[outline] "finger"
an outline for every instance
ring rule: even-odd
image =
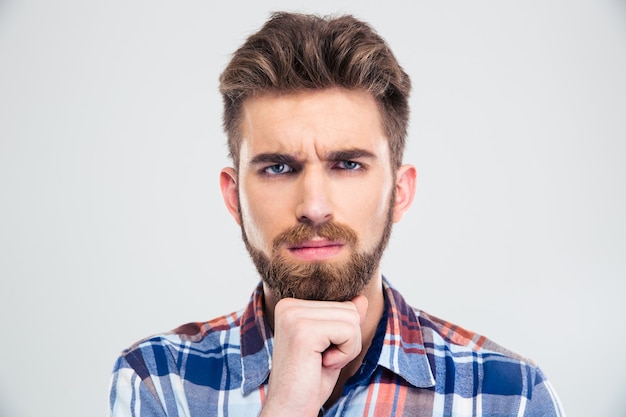
[[[351,321],[356,320],[358,324],[360,321],[359,313],[355,304],[351,302],[324,302],[303,300],[291,299],[283,299],[277,305],[275,311],[275,317],[277,322],[282,322],[294,324],[301,320],[338,321]]]
[[[360,332],[357,330],[348,338],[341,341],[341,343],[332,343],[322,354],[322,366],[335,369],[341,369],[358,356],[362,348],[362,342]]]
[[[362,340],[360,324],[356,319],[359,317],[355,314],[352,322],[339,322],[329,323],[326,329],[328,339],[328,344],[322,353],[322,364],[327,367],[336,368],[342,368],[359,355],[362,349]]]
[[[294,307],[298,307],[314,309],[331,309],[336,308],[341,309],[354,310],[355,308],[354,303],[349,301],[345,302],[329,301],[307,300],[298,299],[294,298],[284,298],[279,301],[276,306],[276,309],[280,310],[283,309],[288,309]]]

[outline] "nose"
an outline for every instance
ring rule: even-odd
[[[315,225],[323,224],[331,220],[332,216],[331,204],[329,200],[330,184],[322,168],[318,166],[304,168],[298,185],[299,189],[299,202],[296,209],[296,216],[299,222]]]

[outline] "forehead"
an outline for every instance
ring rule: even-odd
[[[387,140],[382,127],[380,111],[376,102],[372,95],[362,90],[350,90],[339,88],[323,89],[284,94],[276,93],[267,93],[247,99],[243,105],[240,129],[242,141],[241,146],[242,156],[263,152],[305,153],[315,148],[317,153],[322,150],[328,151],[338,148],[363,148],[371,150],[380,147],[382,141],[386,146]]]

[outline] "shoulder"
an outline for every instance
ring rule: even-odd
[[[438,384],[443,381],[447,385],[452,381],[465,381],[465,388],[471,389],[464,395],[471,396],[470,391],[491,395],[528,400],[539,391],[545,390],[546,378],[536,363],[529,358],[512,351],[484,336],[421,311],[415,310],[422,329],[426,351],[430,358],[432,367]],[[454,390],[460,389],[455,385]]]
[[[172,334],[184,341],[195,343],[201,342],[202,340],[226,333],[233,333],[234,329],[237,334],[241,324],[242,311],[238,311],[219,317],[218,317],[206,322],[193,322],[181,325],[169,333]]]
[[[414,309],[422,330],[425,342],[429,347],[435,350],[447,350],[460,353],[465,352],[475,355],[492,355],[505,357],[511,360],[522,362],[534,367],[536,366],[535,362],[528,358],[512,351],[497,343],[485,336],[420,310]]]
[[[184,355],[186,362],[192,357],[205,357],[210,354],[214,358],[223,356],[224,350],[239,346],[240,337],[241,311],[218,317],[206,322],[193,322],[182,325],[173,330],[141,339],[123,351],[116,365],[116,370],[122,367],[131,368],[143,379],[149,375],[160,374],[166,369],[170,371],[180,367],[176,364]]]
[[[234,371],[233,375],[229,374],[229,381],[235,386],[241,382],[237,371],[240,367],[239,350],[241,313],[233,313],[205,322],[185,324],[169,332],[156,335],[140,340],[121,353],[114,367],[110,388],[110,405],[111,415],[128,415],[128,410],[135,409],[156,416],[165,415],[163,410],[177,410],[179,406],[189,407],[186,395],[206,396],[208,391],[223,389],[222,373],[225,368]],[[182,389],[186,382],[190,384],[190,388]]]
[[[488,415],[496,415],[503,410],[514,410],[510,414],[530,416],[538,415],[560,417],[564,416],[561,404],[555,391],[543,372],[533,360],[512,351],[479,334],[463,328],[419,310],[415,310],[416,316],[421,328],[424,339],[424,344],[436,382],[436,391],[445,394],[456,394],[463,398],[481,397],[483,412]]]

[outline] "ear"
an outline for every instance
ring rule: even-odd
[[[396,194],[393,211],[393,222],[395,223],[399,222],[411,205],[413,201],[415,194],[417,182],[417,171],[415,167],[411,165],[402,165],[397,171],[395,188],[396,186]]]
[[[238,178],[236,171],[232,167],[222,168],[220,175],[220,186],[225,205],[228,210],[238,224],[241,225],[241,221],[239,213],[239,202],[237,178]]]

